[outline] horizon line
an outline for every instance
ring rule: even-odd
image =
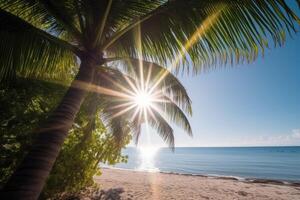
[[[246,147],[244,148],[255,147],[300,147],[300,145],[262,145],[260,146],[251,145],[247,146],[175,146],[175,150],[177,148],[241,148]],[[133,146],[129,145],[131,146],[125,146],[125,148],[131,147],[129,148],[138,148],[142,146]],[[169,148],[171,147],[165,146],[157,146],[155,147],[162,148]],[[145,146],[147,146],[146,144]]]

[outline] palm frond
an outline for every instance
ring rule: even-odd
[[[150,62],[139,59],[131,58],[119,58],[121,59],[114,62],[121,62],[121,68],[125,70],[127,74],[135,79],[140,79],[140,73],[143,69],[143,75],[145,83],[149,78],[149,85],[154,87],[158,90],[162,90],[164,92],[184,110],[190,114],[192,114],[191,101],[184,86],[180,82],[167,68],[159,65],[155,63]],[[113,59],[108,59],[108,61],[115,60]]]
[[[131,130],[126,120],[123,120],[125,119],[121,117],[109,118],[106,111],[104,109],[101,113],[101,116],[105,126],[109,133],[111,133],[115,140],[117,144],[122,144],[124,138],[131,133]]]
[[[170,61],[177,71],[185,65],[188,71],[191,63],[194,67],[194,72],[199,72],[213,69],[217,66],[222,66],[228,63],[233,64],[248,62],[252,62],[261,53],[270,46],[268,41],[272,41],[276,45],[283,45],[287,32],[292,34],[296,29],[296,24],[300,23],[299,19],[283,0],[262,0],[258,1],[250,0],[239,1],[233,0],[221,1],[217,0],[205,1],[192,0],[184,1],[176,0],[174,1],[169,1],[162,11],[155,14],[145,20],[142,19],[148,14],[142,14],[138,17],[142,20],[135,26],[119,37],[107,50],[110,53],[121,57],[128,56],[137,58],[140,53],[146,60],[150,60],[165,65]],[[136,41],[139,36],[141,40],[141,50],[138,46]],[[136,29],[140,30],[138,37],[135,35]],[[124,29],[115,29],[116,34]],[[158,4],[162,5],[166,1],[162,1]],[[143,2],[138,5],[143,7]]]
[[[104,95],[100,95],[97,97],[98,105],[101,109],[101,110],[98,117],[100,117],[107,130],[114,138],[117,144],[121,144],[123,143],[123,139],[128,135],[134,133],[135,130],[132,124],[123,116],[115,116],[115,114],[116,110],[111,109],[112,104],[111,103],[111,98],[106,98],[108,97]]]
[[[79,41],[82,39],[81,34],[79,30],[79,25],[76,14],[76,4],[74,0],[54,1],[56,0],[41,0],[43,1],[39,1],[39,3],[49,14],[49,15],[53,17],[57,23],[62,24],[60,25],[66,29],[67,29],[68,33],[70,34]]]
[[[59,35],[62,31],[62,27],[56,21],[41,5],[38,0],[4,0],[0,1],[0,9],[4,10],[20,18],[30,24],[40,29],[47,30],[52,33],[56,32],[55,33],[55,35]]]
[[[132,130],[132,135],[133,133],[135,145],[137,145],[138,144],[141,133],[141,128],[142,122],[140,118],[139,117],[135,117],[131,123],[130,125]]]
[[[114,96],[96,91],[97,100],[99,108],[101,109],[100,116],[99,116],[107,129],[112,135],[117,143],[117,144],[121,144],[123,139],[125,138],[125,135],[130,134],[133,130],[128,121],[124,116],[116,116],[116,113],[120,111],[120,109],[114,107],[120,103],[119,97]],[[122,81],[122,74],[117,71],[119,70],[114,70],[104,66],[100,66],[95,74],[94,83],[95,85],[112,90],[117,90],[116,86],[112,83],[110,78],[117,78],[117,80]]]
[[[71,37],[69,36],[80,38],[80,33],[78,29],[78,21],[76,17],[75,6],[76,1],[72,0],[59,1],[47,0],[4,0],[0,2],[0,8],[17,16],[27,22],[38,28],[45,30],[50,33],[56,36],[65,37]]]
[[[100,13],[98,8],[97,10],[96,10],[94,18],[96,18],[95,21],[96,21],[95,28],[95,39],[94,43],[96,44],[100,44],[101,42],[101,40],[104,30],[107,20],[109,14],[111,9],[112,1],[113,0],[108,0],[106,5],[104,6],[105,8],[104,13],[99,15],[98,13]]]
[[[141,112],[135,115],[136,109],[129,109],[128,111],[126,106],[119,106],[129,101],[128,99],[120,97],[117,95],[106,93],[100,93],[100,98],[99,103],[103,103],[103,114],[105,118],[103,121],[108,121],[110,124],[112,119],[118,121],[125,120],[126,122],[122,123],[127,125],[135,137],[135,142],[137,143],[141,132],[140,128],[141,124],[147,120],[152,127],[156,130],[162,138],[170,147],[174,147],[174,141],[173,130],[167,121],[173,122],[181,127],[190,135],[192,135],[192,130],[187,118],[181,109],[168,97],[164,95],[158,97],[158,101],[153,103],[156,109],[151,109],[146,120],[145,116]],[[130,89],[130,86],[126,80],[130,79],[134,83],[136,78],[123,73],[116,68],[107,67],[101,66],[103,67],[99,67],[99,73],[95,76],[99,77],[94,79],[96,84],[102,88],[106,88],[110,91],[113,91],[123,93],[122,87]]]
[[[170,126],[166,120],[162,117],[160,113],[155,110],[151,110],[153,115],[150,114],[148,118],[149,125],[155,129],[163,140],[174,150],[175,141],[172,127]]]
[[[0,40],[0,81],[11,79],[17,75],[25,77],[33,76],[34,77],[63,78],[70,77],[73,68],[76,64],[75,56],[73,52],[77,49],[66,42],[55,37],[39,29],[24,21],[20,18],[2,10],[0,10],[0,22],[2,29],[0,31],[1,42]]]
[[[163,95],[164,96],[160,96],[160,101],[162,102],[153,103],[155,104],[154,106],[156,107],[165,114],[165,117],[169,120],[167,121],[173,122],[178,125],[186,131],[189,135],[190,136],[192,136],[192,129],[187,117],[186,116],[182,110],[169,98],[168,97]]]
[[[140,2],[130,0],[128,1],[115,1],[112,7],[112,14],[109,22],[109,26],[113,27],[115,30],[109,37],[108,35],[105,41],[104,41],[102,49],[105,50],[117,40],[124,34],[134,28],[142,22],[157,14],[161,12],[165,6],[166,2],[154,0],[148,1],[150,0],[138,1]]]

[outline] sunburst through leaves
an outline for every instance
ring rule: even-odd
[[[172,128],[170,122],[178,125],[184,129],[189,135],[193,134],[187,118],[184,112],[191,115],[191,102],[187,94],[185,89],[176,77],[164,67],[157,64],[137,59],[130,58],[125,61],[113,61],[109,63],[109,67],[103,66],[99,67],[99,79],[95,86],[92,90],[98,93],[103,98],[102,102],[108,102],[103,110],[107,124],[116,124],[125,121],[125,123],[119,125],[121,130],[128,126],[129,128],[125,131],[131,131],[135,136],[136,144],[139,138],[141,130],[141,123],[154,128],[162,138],[170,147],[174,147],[174,137]],[[149,134],[147,130],[145,134]]]

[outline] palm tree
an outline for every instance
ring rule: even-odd
[[[169,65],[172,72],[177,72],[181,69],[188,72],[191,68],[195,73],[210,70],[227,63],[236,64],[243,62],[251,62],[269,46],[268,41],[273,41],[275,45],[281,45],[285,41],[286,33],[292,34],[295,30],[295,23],[299,23],[299,19],[284,0],[212,0],[208,1],[190,0],[98,0],[66,0],[62,1],[46,0],[0,0],[0,7],[1,40],[0,45],[0,82],[12,82],[15,76],[47,78],[65,77],[78,69],[76,76],[60,104],[49,119],[38,131],[39,136],[34,146],[21,165],[4,188],[4,192],[8,197],[36,199],[40,192],[58,154],[62,144],[88,91],[100,89],[93,84],[100,79],[103,73],[117,63],[124,65],[129,62],[133,65],[140,64],[155,66],[161,69]],[[172,100],[183,108],[189,108],[190,102],[183,92],[173,93],[170,89],[171,85],[162,90],[171,95]],[[162,80],[173,80],[166,77],[171,74],[165,71],[154,85],[158,87]],[[162,132],[165,139],[170,138]],[[163,129],[159,124],[158,128]]]

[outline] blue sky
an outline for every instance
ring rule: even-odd
[[[265,146],[288,145],[300,145],[300,32],[292,38],[288,38],[285,45],[279,48],[272,48],[266,51],[264,58],[260,57],[253,63],[220,69],[207,73],[194,76],[187,76],[179,77],[188,91],[193,103],[193,115],[190,119],[194,135],[193,138],[188,137],[180,128],[174,128],[176,146]],[[149,129],[149,134],[153,145],[163,146],[165,145],[154,130]],[[148,141],[146,131],[144,128],[141,139],[140,144],[145,145]]]
[[[193,77],[189,76],[179,77],[186,88],[192,100],[193,110],[193,115],[190,119],[194,135],[191,139],[179,128],[174,128],[176,146],[254,146],[277,145],[300,145],[300,33],[292,39],[288,39],[286,43],[283,47],[268,50],[263,58],[260,58],[252,64],[235,66],[237,67],[216,70],[205,74],[201,74]],[[151,142],[156,145],[163,146],[164,144],[155,131],[150,129],[150,134]],[[147,143],[146,132],[144,128],[141,144]]]
[[[254,63],[247,65],[241,65],[234,68],[229,68],[212,72],[191,78],[183,77],[182,80],[192,98],[194,114],[190,120],[192,125],[195,136],[193,140],[185,139],[180,136],[177,137],[178,142],[176,144],[185,146],[194,145],[222,146],[251,145],[300,145],[300,134],[298,134],[300,127],[300,36],[298,35],[293,40],[289,39],[283,48],[272,49],[266,53],[265,57],[259,59]]]

